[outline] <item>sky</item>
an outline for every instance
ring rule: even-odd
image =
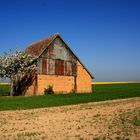
[[[95,78],[94,81],[140,81],[140,0],[0,0],[0,55],[12,49],[24,50],[28,45],[32,43],[47,37],[55,33],[59,33],[65,41],[85,65],[89,70]]]

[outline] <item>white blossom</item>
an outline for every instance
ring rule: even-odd
[[[0,56],[0,78],[9,78],[13,79],[16,78],[17,75],[22,76],[20,75],[25,76],[27,75],[27,76],[33,71],[37,71],[37,65],[36,60],[37,62],[37,57],[32,56],[25,53],[26,52],[21,52],[17,50],[16,49],[15,53],[10,52],[9,54],[5,53],[4,56]]]

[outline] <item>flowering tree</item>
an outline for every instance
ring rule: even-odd
[[[37,63],[37,58],[27,54],[25,52],[21,52],[16,50],[13,54],[10,50],[10,53],[8,54],[5,53],[3,56],[0,56],[0,78],[10,78],[11,80],[11,88],[10,95],[13,95],[15,91],[14,88],[14,87],[18,86],[16,87],[20,86],[17,84],[19,80],[20,80],[24,77],[27,77],[28,78],[31,73],[32,75],[32,72],[36,72],[37,68],[36,63],[37,65],[36,61]]]

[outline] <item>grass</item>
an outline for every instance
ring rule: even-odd
[[[140,85],[140,81],[129,81],[127,82],[92,82],[93,85],[106,84],[126,84],[135,83],[139,83]]]
[[[10,89],[10,85],[6,84],[0,84],[0,95],[7,95],[9,93]]]
[[[45,107],[58,106],[75,104],[93,102],[109,100],[126,98],[135,97],[140,97],[140,84],[138,83],[132,83],[130,84],[116,84],[98,85],[93,85],[93,93],[89,94],[63,94],[55,95],[57,94],[51,95],[41,96],[23,97],[0,97],[0,110],[9,110],[24,109],[41,108]],[[0,86],[0,93],[4,92],[4,90],[7,91],[9,90],[7,85],[5,88]],[[2,87],[4,89],[1,91]]]

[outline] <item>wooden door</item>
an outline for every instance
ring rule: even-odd
[[[45,59],[43,59],[42,62],[42,74],[46,74],[46,65],[47,67],[46,63],[47,64]]]

